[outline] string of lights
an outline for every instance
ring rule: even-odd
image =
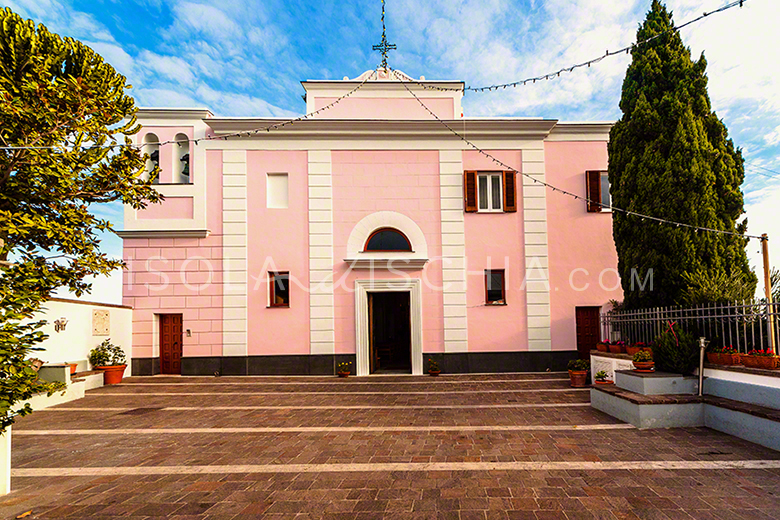
[[[775,178],[780,178],[780,171],[775,170],[764,167],[754,163],[756,162],[752,160],[750,160],[751,166],[753,168],[758,168],[765,171],[773,173],[778,175],[773,175],[761,174],[768,177]],[[752,173],[759,173],[760,175],[760,172],[755,172],[755,171]]]
[[[356,92],[377,74],[377,70],[375,70],[353,89],[330,103],[314,111],[295,118],[279,122],[265,127],[228,134],[207,136],[200,138],[180,139],[176,139],[153,143],[154,145],[159,146],[189,142],[196,145],[202,141],[225,140],[236,137],[248,137],[280,128],[305,120],[309,119],[333,107]],[[108,145],[79,147],[72,145],[28,146],[0,146],[0,150],[54,150],[82,148],[85,150],[126,148],[142,148],[149,144],[125,144],[117,143]]]
[[[587,203],[597,205],[612,211],[639,218],[643,221],[647,220],[659,223],[692,229],[696,232],[709,232],[745,238],[754,238],[760,241],[765,240],[764,236],[741,234],[736,232],[698,226],[669,220],[623,209],[615,206],[603,204],[599,201],[593,201],[588,198],[557,187],[545,181],[538,179],[530,174],[524,173],[508,165],[480,148],[454,129],[430,109],[407,85],[408,81],[404,81],[393,71],[394,75],[399,79],[404,87],[430,115],[462,141],[476,151],[504,169],[516,172],[535,183],[562,194]]]
[[[529,83],[534,84],[538,81],[544,81],[560,77],[562,73],[570,73],[577,69],[591,66],[609,57],[625,53],[627,54],[634,48],[645,45],[671,32],[679,30],[698,22],[709,16],[719,13],[738,6],[741,8],[747,0],[736,0],[711,12],[707,12],[678,26],[669,29],[651,37],[613,51],[607,50],[603,55],[577,64],[565,67],[553,72],[512,82],[479,87],[452,88],[435,86],[422,81],[412,80],[412,82],[428,90],[449,91],[466,91],[481,92],[497,90],[504,90],[509,87],[514,88],[524,86]]]

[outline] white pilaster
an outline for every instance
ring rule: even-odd
[[[309,226],[309,269],[310,297],[310,351],[312,355],[335,353],[335,332],[333,274],[334,258],[333,254],[332,163],[331,150],[310,150],[308,154]]]
[[[224,279],[223,292],[223,356],[248,356],[247,319],[247,198],[246,194],[247,178],[247,159],[245,150],[224,150],[223,155],[223,246],[222,250]]]
[[[444,284],[443,295],[444,339],[445,353],[468,352],[468,340],[466,298],[465,230],[464,222],[462,150],[439,150],[440,166],[440,187],[442,238],[442,268]]]
[[[548,351],[552,349],[550,330],[551,326],[547,223],[546,211],[546,188],[523,174],[523,200],[525,256],[525,286],[527,299],[528,341],[529,351]],[[524,149],[522,153],[522,172],[540,181],[545,181],[545,167],[544,148],[538,149]]]

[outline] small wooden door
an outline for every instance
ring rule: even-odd
[[[576,332],[577,350],[581,359],[589,359],[589,354],[590,350],[595,350],[597,344],[600,340],[600,307],[576,307]]]
[[[160,348],[161,374],[181,374],[182,340],[182,314],[164,314],[160,316]]]

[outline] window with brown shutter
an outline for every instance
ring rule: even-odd
[[[601,203],[601,171],[586,171],[586,190],[588,202],[587,203],[587,212],[602,212]]]
[[[464,188],[465,212],[472,212],[497,213],[504,212],[517,212],[517,184],[515,171],[464,171]]]
[[[465,211],[468,212],[477,212],[477,189],[476,185],[477,181],[476,179],[477,171],[464,171],[464,189]]]
[[[504,212],[517,212],[517,200],[516,193],[517,189],[516,184],[516,171],[504,171]]]

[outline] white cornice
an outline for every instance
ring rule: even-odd
[[[314,119],[301,121],[267,132],[259,132],[256,137],[244,138],[261,140],[276,139],[287,139],[336,138],[342,139],[389,138],[407,139],[412,138],[459,138],[437,121],[433,120],[370,120]],[[557,120],[531,119],[491,119],[469,120],[458,119],[445,122],[460,134],[465,134],[470,139],[545,139],[556,125]],[[284,120],[276,118],[213,118],[206,121],[216,135],[249,131],[270,126]]]
[[[311,92],[327,90],[352,90],[363,82],[360,81],[348,81],[344,80],[340,81],[328,80],[310,80],[301,82],[301,83],[306,92]],[[407,88],[417,91],[434,91],[436,90],[424,89],[423,86],[416,83],[409,84],[398,81],[369,81],[364,83],[360,90],[366,90],[370,91],[377,90],[391,90],[406,91]],[[458,81],[431,81],[425,80],[424,85],[458,90],[446,91],[449,95],[462,94],[462,90],[465,86],[464,82]]]
[[[203,108],[139,108],[136,115],[139,120],[146,119],[195,119],[199,120],[213,118],[213,114],[210,110]]]
[[[211,230],[205,229],[181,230],[150,230],[133,230],[117,231],[116,233],[119,237],[124,239],[139,238],[205,238],[209,236]]]
[[[549,141],[608,141],[610,131],[614,123],[612,122],[559,122],[552,130],[546,140]]]

